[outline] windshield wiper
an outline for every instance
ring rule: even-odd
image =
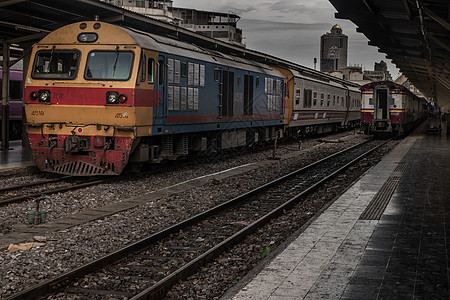
[[[120,47],[116,45],[115,52],[116,53],[113,67],[113,71],[112,76],[114,77],[115,72],[118,59],[119,54],[118,50],[119,48]]]
[[[49,61],[48,66],[50,72],[51,64],[54,54],[55,46],[53,46],[51,50]]]

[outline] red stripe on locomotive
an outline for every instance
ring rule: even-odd
[[[128,100],[124,103],[113,104],[116,106],[125,106],[148,107],[158,107],[159,105],[160,92],[154,90],[127,88],[103,88],[63,87],[34,86],[30,87],[26,87],[24,101],[26,103],[37,103],[37,100],[31,100],[29,96],[32,92],[37,92],[40,90],[49,90],[51,94],[51,104],[68,105],[102,106],[106,104],[106,93],[109,91],[114,91],[127,96]]]

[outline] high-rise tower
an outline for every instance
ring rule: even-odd
[[[347,65],[348,41],[348,36],[342,33],[342,28],[336,24],[331,28],[331,32],[327,32],[327,33],[321,36],[320,63],[320,71],[327,72],[344,69]]]

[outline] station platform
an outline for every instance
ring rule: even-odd
[[[256,275],[246,277],[222,298],[235,300],[254,299],[284,300],[297,299],[450,299],[449,254],[450,239],[446,238],[450,230],[450,198],[449,194],[450,178],[450,139],[445,135],[426,135],[423,128],[406,138],[377,165],[368,172],[332,204],[290,243],[285,249],[281,251]]]
[[[0,151],[0,175],[6,175],[15,170],[16,169],[35,168],[35,165],[32,158],[32,154],[30,149],[22,145],[22,141],[10,141],[9,146],[9,151]],[[1,148],[1,142],[0,145]]]

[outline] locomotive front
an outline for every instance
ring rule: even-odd
[[[136,137],[136,80],[139,63],[140,48],[126,32],[115,26],[99,22],[82,22],[63,27],[51,33],[38,43],[34,45],[26,78],[24,102],[27,122],[26,127],[35,162],[40,170],[63,174],[78,175],[107,175],[120,174],[126,165]]]

